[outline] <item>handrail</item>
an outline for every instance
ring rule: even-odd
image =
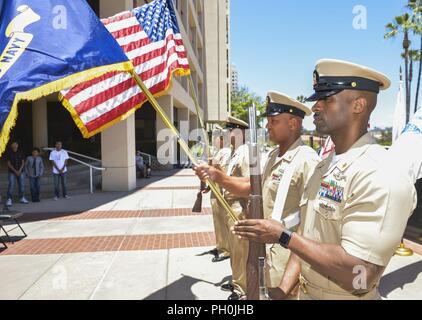
[[[73,157],[69,157],[69,159],[85,166],[89,167],[90,175],[90,193],[92,194],[94,193],[93,182],[93,170],[104,171],[107,169],[102,167],[97,167]],[[70,151],[66,150],[67,153],[70,154],[76,155],[81,157],[99,162],[101,162],[101,160],[93,158]],[[53,148],[41,148],[45,151],[52,151],[55,149]]]
[[[154,156],[143,152],[139,152],[140,154],[148,157],[148,161],[150,168],[152,165],[152,159]]]
[[[75,158],[71,157],[68,158],[71,160],[77,162],[81,164],[92,168],[93,169],[100,171],[105,171],[106,169],[107,168],[93,166],[87,163]]]
[[[69,154],[72,154],[86,159],[91,160],[98,162],[102,162],[102,160],[91,157],[81,154],[77,153],[72,151],[66,150]],[[47,148],[42,148],[43,150],[48,151],[52,151],[56,148],[51,148],[45,147]]]

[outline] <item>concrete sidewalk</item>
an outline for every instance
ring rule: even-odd
[[[229,261],[215,264],[211,262],[212,255],[201,255],[214,247],[213,223],[211,215],[209,197],[204,197],[204,211],[199,214],[192,213],[191,208],[196,198],[199,183],[190,169],[157,174],[153,179],[138,181],[138,189],[130,193],[107,193],[99,192],[92,195],[74,195],[71,199],[55,201],[48,198],[37,204],[17,205],[13,208],[25,211],[23,225],[29,236],[21,240],[16,229],[12,233],[18,241],[0,253],[0,299],[178,299],[187,300],[198,299],[225,300],[229,294],[220,290],[220,285],[230,279]],[[389,299],[422,299],[422,256],[417,255],[407,258],[394,257],[383,278],[380,290],[382,295]]]

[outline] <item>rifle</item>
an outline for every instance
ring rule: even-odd
[[[197,195],[197,198],[192,209],[192,212],[195,213],[201,213],[202,211],[202,206],[203,192],[207,190],[207,184],[201,181],[200,186],[200,190]]]
[[[264,219],[263,208],[262,187],[262,183],[260,163],[260,155],[257,136],[257,130],[256,119],[257,117],[255,104],[249,108],[250,140],[249,147],[250,175],[251,191],[247,213],[247,219]],[[249,244],[249,251],[247,263],[247,300],[260,300],[260,287],[265,287],[265,277],[264,270],[266,254],[266,250],[265,245],[250,241]]]

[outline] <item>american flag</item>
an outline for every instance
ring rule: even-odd
[[[190,70],[186,52],[181,35],[173,5],[173,0],[155,0],[145,5],[102,20],[103,24],[114,37],[133,64],[137,73],[154,96],[161,95],[167,91],[171,84],[171,78],[173,74],[181,76],[189,74]],[[126,118],[147,101],[146,97],[129,74],[121,72],[112,72],[61,92],[61,100],[70,113],[85,138],[88,138],[107,128],[117,122]]]
[[[335,146],[330,136],[326,139],[326,140],[322,149],[320,153],[320,157],[323,159],[329,158],[328,157],[334,150],[335,152]]]

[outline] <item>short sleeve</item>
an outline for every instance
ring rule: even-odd
[[[53,152],[55,151],[51,151],[49,156],[49,160],[53,161],[54,160],[53,156]]]
[[[360,259],[381,266],[386,266],[394,253],[402,238],[410,215],[414,210],[416,203],[416,192],[414,186],[405,177],[389,173],[385,170],[379,170],[371,174],[362,174],[356,177],[350,187],[349,197],[346,201],[342,217],[341,228],[342,232],[341,239],[341,245],[347,253]]]
[[[242,157],[241,166],[241,173],[242,177],[250,177],[250,173],[249,156],[249,150],[247,146],[245,145],[244,145]]]
[[[66,151],[64,151],[64,159],[62,160],[68,160],[69,158],[68,152]]]
[[[321,159],[319,157],[316,153],[317,152],[309,153],[307,157],[303,159],[302,163],[295,169],[295,173],[294,174],[293,179],[295,182],[296,188],[298,192],[302,195],[307,184],[314,172],[316,167],[319,163]]]

